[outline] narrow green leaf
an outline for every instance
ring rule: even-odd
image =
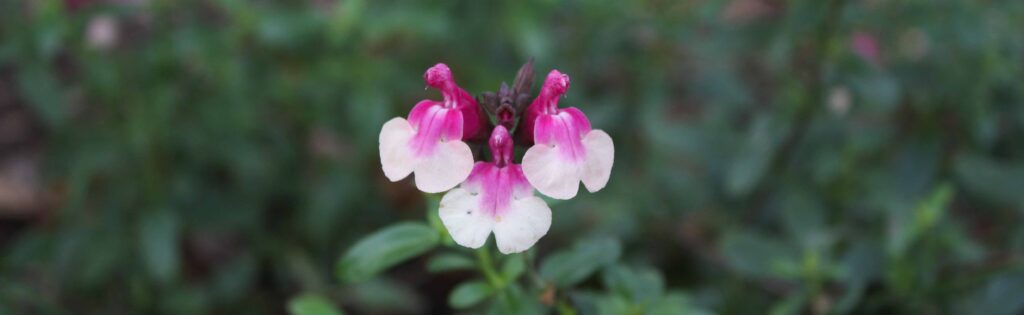
[[[606,267],[602,273],[602,280],[606,290],[610,291],[625,297],[636,304],[646,304],[660,299],[664,292],[665,287],[663,278],[657,270],[649,267],[645,267],[633,268],[618,264],[614,264]]]
[[[797,293],[792,293],[782,300],[775,302],[768,314],[773,315],[793,315],[800,314],[801,308],[807,303],[808,295],[804,292]]]
[[[799,273],[798,253],[791,245],[771,236],[746,230],[727,231],[720,243],[720,250],[730,267],[749,276],[762,277],[797,277]]]
[[[961,154],[955,160],[954,172],[959,183],[970,193],[993,203],[1024,208],[1024,194],[1020,194],[1020,187],[1024,187],[1024,164],[993,160],[985,156],[969,154]]]
[[[929,196],[921,200],[918,205],[914,208],[913,215],[913,221],[909,226],[891,229],[891,234],[889,239],[888,248],[890,254],[895,255],[903,255],[912,244],[925,236],[928,230],[932,228],[944,215],[949,203],[952,199],[953,195],[953,189],[951,185],[947,184],[943,184],[936,187]]]
[[[288,304],[288,312],[292,315],[344,315],[344,313],[333,305],[327,298],[321,295],[312,293],[307,293],[291,299]]]
[[[444,272],[458,270],[472,269],[475,265],[474,261],[468,257],[451,253],[445,253],[443,254],[435,255],[427,262],[427,271],[434,273]]]
[[[59,81],[53,74],[52,70],[43,64],[32,62],[23,65],[18,76],[18,86],[27,103],[39,116],[48,126],[61,126],[67,118],[67,107],[64,93],[61,89]]]
[[[549,314],[550,310],[544,306],[533,292],[525,292],[517,283],[513,283],[503,288],[500,294],[496,294],[490,302],[487,311],[483,314],[492,315],[536,315]]]
[[[481,281],[472,281],[470,282],[462,283],[453,290],[449,296],[449,304],[456,309],[466,309],[479,303],[493,293],[493,288],[485,282]]]
[[[179,224],[176,216],[170,210],[161,210],[149,214],[142,219],[139,228],[140,238],[138,243],[146,269],[155,279],[165,283],[175,278],[179,268],[179,254],[177,245]]]
[[[416,292],[412,284],[382,276],[363,282],[346,286],[344,294],[346,301],[358,306],[365,314],[414,314],[422,311],[426,304],[423,300],[423,296]]]
[[[846,314],[855,308],[864,296],[864,292],[870,279],[877,277],[882,270],[883,262],[885,256],[881,245],[864,242],[860,242],[854,244],[845,252],[840,260],[839,272],[838,275],[840,282],[846,286],[845,291],[837,301],[834,308],[836,314]]]
[[[540,268],[540,273],[542,277],[553,282],[558,287],[568,287],[584,280],[600,268],[617,260],[621,253],[621,244],[616,240],[608,238],[598,238],[596,239],[587,239],[580,241],[571,249],[554,253],[545,259]]]
[[[916,209],[915,224],[919,230],[926,230],[932,228],[938,220],[942,218],[953,196],[953,187],[947,183],[939,186],[935,189],[929,197],[921,202]]]
[[[758,116],[752,125],[744,146],[740,148],[728,170],[725,179],[725,189],[731,196],[738,197],[745,196],[753,190],[767,172],[770,163],[786,131],[786,127],[776,118],[772,116]]]
[[[439,244],[439,236],[433,229],[423,224],[408,222],[393,225],[378,231],[359,241],[345,253],[337,265],[336,271],[338,276],[342,281],[353,282],[362,281],[370,278],[382,271],[399,263],[428,251]]]
[[[640,312],[639,307],[630,303],[630,301],[625,297],[617,295],[610,295],[597,300],[596,307],[598,311],[597,315],[607,315],[630,314],[639,314]]]
[[[673,315],[677,314],[698,315],[712,315],[713,313],[694,304],[688,296],[679,292],[669,292],[662,297],[662,298],[646,309],[647,310],[643,313],[649,315]]]
[[[510,255],[505,261],[501,268],[501,272],[502,276],[507,282],[511,282],[515,281],[518,277],[522,275],[525,270],[526,266],[524,256],[520,255]]]
[[[1013,270],[997,274],[989,279],[986,283],[971,294],[966,295],[960,305],[964,314],[985,314],[1000,315],[1021,314],[1024,310],[1024,299],[1021,299],[1021,292],[1024,292],[1024,270]]]

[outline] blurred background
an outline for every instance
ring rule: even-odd
[[[351,314],[449,314],[448,291],[473,273],[428,273],[424,257],[408,261],[366,283],[342,284],[335,276],[335,261],[360,238],[397,221],[425,221],[431,203],[408,181],[389,183],[380,169],[376,136],[385,120],[406,115],[416,101],[441,95],[423,89],[422,72],[439,61],[450,65],[459,84],[473,94],[497,89],[530,57],[535,58],[538,80],[554,67],[572,76],[573,85],[562,105],[578,107],[615,139],[617,155],[611,181],[604,191],[553,204],[553,227],[534,249],[539,260],[585,236],[611,237],[621,242],[621,263],[646,268],[664,285],[710,313],[733,314],[1019,314],[1024,312],[1024,57],[1024,1],[915,0],[464,1],[12,0],[0,2],[0,314],[285,314],[289,298],[306,291],[327,292],[331,304]],[[578,283],[579,292],[604,290],[596,278]],[[585,315],[586,294],[570,300]]]

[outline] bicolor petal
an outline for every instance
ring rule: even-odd
[[[439,63],[425,71],[424,79],[428,85],[437,89],[441,92],[444,100],[443,105],[448,108],[458,109],[462,114],[462,122],[463,128],[461,134],[461,139],[468,140],[479,140],[487,137],[486,127],[489,123],[488,119],[480,109],[475,98],[455,83],[454,78],[449,67],[443,63]]]
[[[492,134],[490,145],[495,162],[479,162],[475,165],[471,174],[461,186],[448,192],[442,199],[439,210],[439,216],[455,242],[465,247],[479,248],[484,242],[493,231],[499,251],[506,254],[525,251],[534,245],[549,230],[551,222],[551,211],[544,201],[533,195],[533,190],[519,165],[511,163],[512,144],[511,137],[503,126],[497,126]]]
[[[467,178],[473,168],[473,154],[468,145],[461,141],[442,141],[435,148],[432,154],[420,156],[414,169],[416,186],[421,191],[429,193],[437,193],[449,190],[457,185]]]
[[[527,150],[523,158],[523,171],[529,182],[541,193],[556,199],[570,199],[576,195],[581,180],[590,192],[595,192],[601,189],[607,184],[614,160],[614,145],[608,134],[600,130],[592,130],[589,120],[581,111],[575,108],[557,109],[558,98],[563,95],[568,87],[568,77],[554,69],[546,81],[541,93],[530,108],[535,115],[534,120],[528,126],[532,127],[533,146]]]
[[[548,137],[555,140],[541,141],[539,135],[537,143],[526,151],[522,163],[524,174],[528,180],[537,190],[543,194],[556,199],[572,199],[577,193],[581,180],[589,192],[595,192],[603,188],[608,182],[614,160],[614,145],[609,135],[601,130],[591,130],[581,137]],[[561,127],[556,133],[566,134],[574,131],[572,127]]]
[[[523,157],[522,164],[523,171],[530,184],[543,194],[556,199],[572,199],[577,193],[581,175],[581,162],[570,160],[563,157],[558,147],[545,144],[537,144],[527,150]]]
[[[418,189],[432,194],[449,190],[465,180],[473,169],[473,155],[468,145],[462,141],[469,134],[479,132],[475,130],[467,132],[467,128],[478,129],[482,128],[476,103],[467,93],[455,84],[450,71],[446,65],[438,64],[426,71],[424,78],[429,85],[441,90],[444,100],[440,101],[425,100],[418,103],[410,112],[407,119],[395,118],[387,122],[382,128],[379,140],[382,169],[389,180],[397,181],[407,177],[410,173],[415,174],[415,182]],[[466,122],[466,115],[474,115]]]
[[[523,144],[529,145],[534,143],[535,138],[534,133],[536,120],[543,115],[556,114],[558,99],[566,93],[570,83],[569,77],[557,70],[552,70],[547,76],[539,94],[530,104],[524,112],[516,132],[518,140]]]
[[[480,205],[484,197],[480,194],[474,194],[463,188],[455,188],[448,192],[442,199],[439,209],[439,215],[444,225],[455,242],[462,246],[475,249],[481,247],[492,232],[495,236],[496,244],[500,252],[507,254],[522,252],[530,248],[546,234],[550,227],[551,221],[551,213],[550,209],[543,200],[535,196],[512,200],[505,212],[505,216],[493,216],[483,210]]]
[[[413,116],[420,120],[411,122],[401,118],[393,118],[383,126],[380,136],[380,152],[382,168],[390,181],[399,181],[414,172],[416,187],[424,192],[433,193],[441,192],[451,189],[466,179],[473,169],[473,154],[468,145],[460,140],[461,130],[461,114],[458,110],[443,108],[436,104],[432,107],[427,108],[423,114]]]

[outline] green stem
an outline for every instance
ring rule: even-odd
[[[533,284],[540,290],[546,289],[546,283],[539,274],[534,265],[535,257],[532,250],[525,252],[523,258],[525,261],[528,277]]]
[[[497,289],[502,289],[505,285],[504,281],[500,275],[495,270],[489,251],[486,246],[485,246],[475,251],[480,269],[493,287]]]

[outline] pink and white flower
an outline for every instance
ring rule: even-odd
[[[614,145],[609,135],[601,130],[592,130],[589,120],[579,109],[572,107],[561,109],[557,107],[559,99],[569,87],[569,77],[553,69],[549,74],[538,96],[527,109],[520,127],[523,137],[533,140],[534,145],[526,151],[522,161],[523,172],[528,181],[540,192],[550,197],[558,199],[572,199],[577,193],[580,180],[589,192],[595,192],[603,188],[608,182],[614,159]]]
[[[495,127],[489,142],[494,162],[478,162],[465,182],[458,188],[452,189],[442,198],[439,209],[439,216],[455,242],[460,245],[471,248],[480,248],[485,242],[493,231],[499,251],[505,254],[521,252],[530,248],[547,233],[551,223],[551,211],[544,201],[533,195],[533,188],[527,180],[520,165],[512,163],[513,145],[511,137],[505,127],[499,125]]]
[[[439,63],[426,71],[424,78],[428,85],[441,91],[444,101],[422,100],[408,114],[408,120],[398,117],[392,119],[384,124],[379,137],[379,146],[382,168],[387,178],[392,181],[397,181],[406,177],[411,173],[415,173],[415,184],[419,190],[430,193],[437,193],[451,189],[467,178],[473,168],[473,154],[469,147],[463,140],[475,137],[484,129],[486,123],[473,97],[455,84],[450,70],[444,63]]]

